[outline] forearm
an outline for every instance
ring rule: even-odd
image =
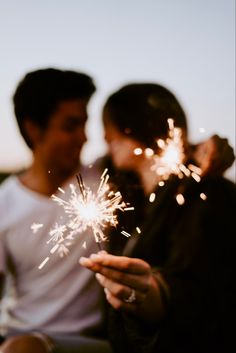
[[[150,288],[147,294],[144,302],[140,303],[137,307],[135,313],[137,316],[146,321],[153,322],[160,322],[165,316],[167,311],[169,298],[169,288],[162,275],[158,272],[154,270],[151,281]]]

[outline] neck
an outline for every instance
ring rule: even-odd
[[[27,187],[32,190],[46,196],[50,196],[57,191],[58,187],[63,185],[70,177],[72,177],[73,173],[63,173],[52,170],[53,171],[48,171],[47,169],[40,165],[39,166],[34,162],[29,169],[24,172],[20,177],[21,182]]]

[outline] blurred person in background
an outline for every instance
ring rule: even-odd
[[[95,272],[98,281],[104,289],[110,308],[109,324],[110,338],[114,352],[121,353],[168,353],[229,352],[233,338],[232,331],[234,296],[234,211],[236,204],[236,194],[235,185],[221,176],[221,168],[206,168],[199,183],[192,178],[180,178],[173,174],[160,186],[162,179],[152,168],[153,160],[146,157],[144,153],[134,155],[134,150],[150,148],[156,150],[156,139],[166,139],[169,132],[168,119],[172,118],[176,127],[182,130],[186,165],[193,161],[195,152],[187,139],[187,123],[185,113],[175,96],[166,88],[157,84],[131,84],[123,87],[108,98],[103,111],[103,118],[105,129],[105,136],[115,168],[136,173],[136,185],[127,181],[119,186],[127,190],[133,188],[137,195],[133,225],[129,230],[132,234],[119,256],[103,252],[79,259],[81,264]],[[200,165],[209,166],[207,154],[202,156]],[[156,197],[153,203],[149,202],[149,196],[154,192]],[[141,234],[137,233],[135,225],[140,227]],[[110,236],[111,247],[115,236]]]

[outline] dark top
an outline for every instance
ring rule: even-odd
[[[109,330],[114,352],[121,353],[153,352],[158,353],[182,353],[229,352],[233,328],[231,324],[235,299],[234,268],[234,258],[236,251],[234,244],[234,212],[236,204],[236,189],[234,184],[222,178],[207,179],[197,183],[192,179],[182,180],[172,177],[165,185],[156,190],[156,201],[151,204],[139,196],[140,204],[136,204],[136,212],[140,207],[139,214],[143,213],[145,220],[141,228],[142,232],[139,236],[135,235],[131,237],[124,253],[129,256],[144,259],[154,268],[162,272],[170,288],[170,298],[166,317],[163,321],[155,324],[145,322],[129,314],[112,309],[110,311]],[[180,206],[176,200],[176,195],[180,192],[184,195],[185,203]],[[205,193],[207,197],[205,201],[200,198],[200,193]],[[111,249],[115,237],[110,237]],[[135,221],[141,221],[139,216]]]

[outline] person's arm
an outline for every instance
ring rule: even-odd
[[[205,141],[191,147],[191,154],[192,158],[197,165],[201,168],[202,172],[202,176],[210,175],[215,176],[223,175],[226,170],[232,165],[235,159],[233,148],[229,144],[227,139],[219,137],[218,135],[213,135]]]
[[[166,309],[166,300],[168,296],[168,287],[160,273],[156,272],[153,272],[149,264],[141,259],[132,258],[121,256],[116,256],[105,253],[101,253],[91,255],[90,258],[80,258],[80,264],[95,272],[99,282],[104,288],[108,302],[116,309],[132,313],[141,319],[150,322],[158,322],[164,317]]]

